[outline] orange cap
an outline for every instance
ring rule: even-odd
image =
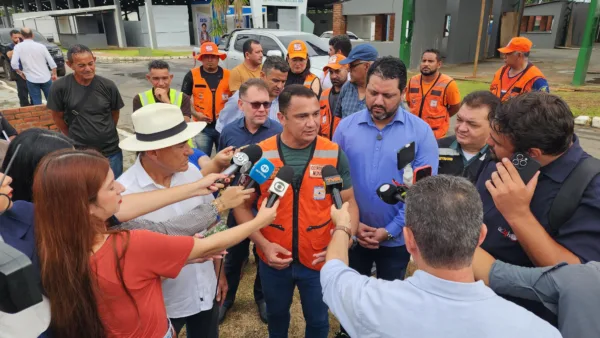
[[[532,42],[528,39],[524,37],[516,37],[511,39],[506,47],[500,48],[498,50],[500,53],[507,54],[515,52],[524,52],[522,53],[530,52],[532,46]]]
[[[344,67],[348,67],[345,65],[340,65],[342,64],[338,63],[346,58],[341,54],[335,54],[330,57],[328,63],[323,69],[323,71],[327,71],[327,69],[330,69],[337,70]]]
[[[217,56],[222,60],[226,59],[226,54],[224,53],[219,52],[218,48],[216,44],[212,42],[206,42],[201,45],[200,52],[201,53],[197,56],[198,60],[201,60],[202,56],[207,55],[212,55]]]
[[[306,44],[303,41],[299,40],[294,40],[289,44],[288,49],[288,56],[290,59],[297,58],[301,58],[305,59],[308,57],[308,53]]]

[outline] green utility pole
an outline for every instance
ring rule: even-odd
[[[600,7],[598,7],[598,0],[591,0],[589,7],[585,30],[582,43],[579,52],[572,84],[575,86],[579,86],[584,85],[593,47],[594,40],[596,35],[598,25],[600,18]]]
[[[400,58],[405,64],[408,69],[410,66],[411,44],[413,31],[414,21],[414,0],[403,0],[402,15],[401,29],[400,40],[400,47],[399,54]]]

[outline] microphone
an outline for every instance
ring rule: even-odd
[[[335,205],[337,209],[341,209],[343,204],[340,192],[343,186],[343,181],[336,168],[330,165],[326,165],[328,166],[323,167],[321,173],[326,186],[327,193],[331,194]]]
[[[239,186],[245,186],[250,180],[249,176],[248,175],[249,172],[252,167],[252,162],[248,161],[239,169],[240,177],[237,184]]]
[[[286,192],[293,180],[294,174],[293,169],[289,166],[282,166],[279,170],[276,176],[269,189],[270,194],[268,198],[266,206],[270,208],[280,198],[284,196]]]
[[[262,157],[262,149],[258,145],[252,144],[236,154],[234,156],[232,160],[232,164],[226,169],[221,173],[228,176],[236,173],[245,163],[249,162],[252,164],[254,163]]]
[[[262,158],[253,166],[248,175],[250,179],[249,183],[246,185],[246,189],[252,189],[256,184],[260,185],[266,182],[271,176],[274,171],[275,167],[268,159]]]
[[[400,202],[405,203],[405,197],[407,190],[406,186],[397,186],[390,184],[386,183],[382,185],[377,189],[377,194],[380,199],[387,204],[394,205]]]

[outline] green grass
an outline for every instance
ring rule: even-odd
[[[124,57],[133,57],[140,56],[139,49],[101,49],[99,50],[93,50],[94,53],[100,53],[105,56]],[[191,47],[189,51],[178,51],[160,50],[154,49],[151,56],[187,56],[191,55]],[[63,53],[66,54],[67,50],[63,48]]]
[[[557,95],[566,101],[575,116],[586,115],[591,117],[600,116],[600,94],[596,92],[581,92],[562,90],[552,91],[552,93]],[[462,98],[473,91],[482,90],[489,90],[489,83],[473,81],[457,80],[457,84],[459,88]]]

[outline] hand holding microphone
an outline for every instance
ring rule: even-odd
[[[343,187],[343,181],[336,168],[330,165],[326,165],[328,166],[323,167],[321,171],[322,177],[325,183],[327,193],[331,194],[335,205],[337,209],[341,209],[343,204],[341,195],[341,191]]]

